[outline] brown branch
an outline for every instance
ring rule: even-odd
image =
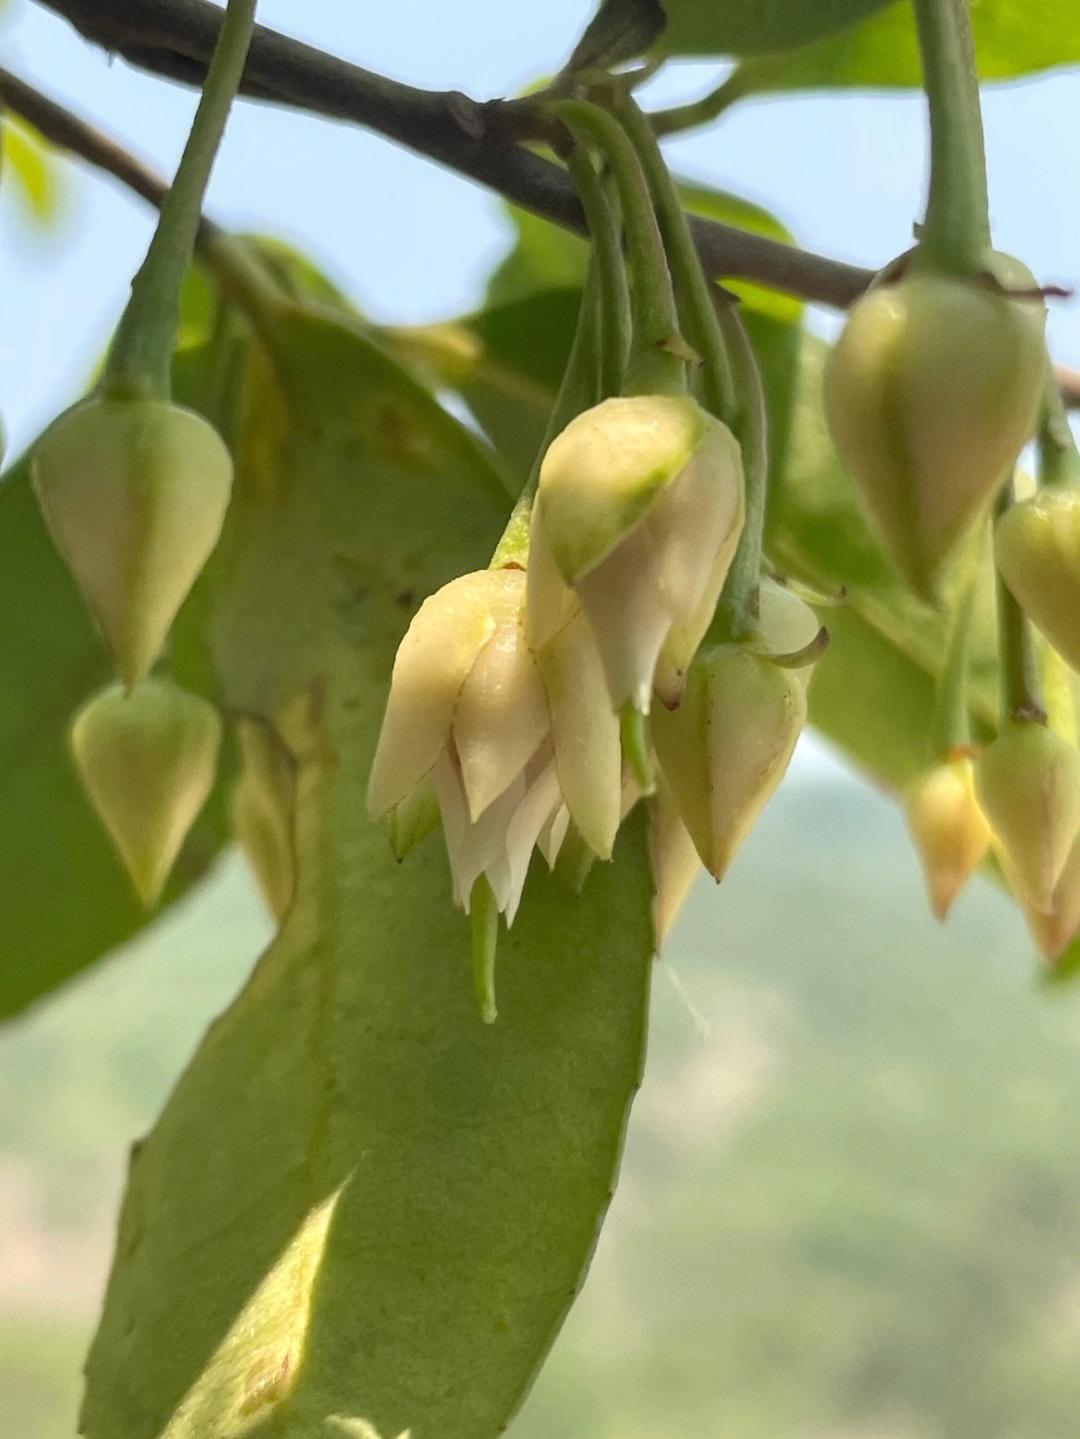
[[[349,63],[260,25],[253,36],[241,93],[335,119],[361,124],[498,192],[512,202],[568,229],[587,232],[581,206],[565,171],[513,139],[514,106],[497,101],[480,104],[455,91],[430,92],[403,85]],[[204,0],[104,0],[39,0],[45,7],[66,18],[88,40],[142,68],[188,84],[201,84],[223,12]],[[843,309],[864,289],[872,273],[718,222],[695,219],[694,234],[706,272],[717,279],[751,279],[809,301]]]
[[[509,200],[557,224],[583,234],[587,231],[580,203],[564,170],[513,140],[515,103],[478,103],[455,91],[429,92],[400,84],[259,25],[253,38],[242,86],[243,95],[366,126],[498,192]],[[86,39],[144,69],[196,86],[203,79],[221,19],[222,10],[204,0],[142,0],[136,8],[127,0],[37,0],[69,21]],[[874,273],[718,222],[691,216],[693,235],[706,273],[714,279],[749,279],[813,303],[844,309],[863,291]],[[4,76],[2,95],[47,137],[113,174],[156,206],[164,183],[119,146],[11,76]],[[1066,405],[1080,409],[1080,371],[1055,366]]]

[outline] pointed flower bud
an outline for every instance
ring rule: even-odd
[[[975,761],[975,783],[977,799],[997,838],[1006,875],[1021,900],[1043,914],[1052,911],[1055,890],[1080,829],[1080,752],[1043,724],[1031,721],[1009,724]]]
[[[955,900],[985,858],[992,842],[992,830],[976,799],[973,762],[969,756],[963,755],[944,761],[919,775],[907,786],[903,798],[907,823],[921,863],[933,915],[941,922],[945,919]]]
[[[1038,292],[1029,270],[1008,256],[990,255],[988,276],[983,283],[913,270],[895,281],[879,280],[851,308],[846,325],[829,358],[825,378],[826,411],[833,438],[900,573],[920,596],[931,597],[939,570],[957,541],[1005,481],[1020,450],[1033,433],[1046,375],[1045,307],[1038,298],[1011,298],[1004,290]]]
[[[432,781],[440,810],[458,905],[468,908],[476,879],[484,875],[508,924],[515,916],[533,847],[540,842],[552,863],[571,820],[595,853],[609,858],[620,818],[621,773],[618,722],[608,702],[599,658],[580,612],[575,612],[539,660],[526,643],[522,621],[527,579],[522,569],[486,570],[457,578],[423,603],[400,647],[368,788],[368,809],[375,818],[402,804],[427,777]]]
[[[806,691],[797,671],[786,669],[746,645],[726,644],[700,651],[690,667],[681,704],[673,712],[657,706],[650,721],[658,761],[703,864],[718,882],[786,770],[806,716]]]
[[[128,694],[119,683],[104,689],[80,711],[71,728],[70,743],[76,769],[89,799],[113,841],[140,898],[148,907],[156,903],[187,833],[212,789],[222,728],[216,710],[208,702],[163,679],[149,679]]]
[[[47,525],[104,634],[120,678],[130,688],[144,678],[159,655],[173,619],[219,537],[230,494],[233,467],[227,448],[212,425],[190,410],[159,400],[94,398],[61,414],[38,441],[32,456],[33,485]]]
[[[657,665],[684,672],[707,629],[742,528],[744,513],[743,477],[739,448],[731,432],[689,397],[635,396],[611,398],[574,419],[549,447],[542,463],[532,521],[528,590],[529,641],[541,650],[552,640],[579,601],[598,645],[613,709],[620,711],[628,702],[641,713],[648,713]]]
[[[1028,904],[1023,904],[1030,932],[1043,957],[1050,962],[1056,961],[1080,929],[1080,841],[1074,843],[1053,892],[1051,907],[1047,912],[1042,912]]]
[[[1071,490],[1044,490],[1027,500],[1011,505],[995,524],[994,540],[996,563],[1006,584],[1029,618],[1073,669],[1080,672],[1080,494]]]

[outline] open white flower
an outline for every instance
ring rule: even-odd
[[[580,602],[598,645],[613,706],[618,712],[627,702],[647,714],[658,669],[667,688],[677,684],[707,629],[743,526],[744,488],[740,451],[732,432],[687,396],[634,396],[611,398],[574,419],[550,445],[542,463],[531,528],[528,621],[530,642],[544,648]]]
[[[397,653],[388,703],[369,782],[368,808],[377,818],[409,798],[416,786],[430,776],[438,801],[452,874],[455,901],[468,911],[474,883],[485,875],[508,925],[516,913],[533,848],[538,844],[552,864],[571,820],[595,854],[609,858],[620,818],[621,765],[618,724],[608,701],[599,657],[580,612],[573,613],[539,660],[526,642],[522,623],[527,580],[523,570],[509,569],[477,571],[452,581],[423,603]]]

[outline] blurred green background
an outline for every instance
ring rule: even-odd
[[[1080,990],[1046,988],[1015,908],[988,883],[977,878],[943,930],[925,912],[917,866],[896,808],[881,796],[823,764],[782,786],[720,890],[700,880],[656,969],[648,1075],[633,1112],[623,1172],[587,1285],[512,1432],[514,1439],[649,1439],[698,1435],[729,1439],[1075,1439],[1080,1399]],[[240,861],[231,855],[208,890],[186,903],[179,921],[149,935],[0,1038],[0,1413],[12,1439],[71,1439],[80,1386],[78,1369],[95,1320],[128,1143],[147,1128],[206,1023],[238,987],[269,928]]]

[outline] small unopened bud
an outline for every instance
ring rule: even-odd
[[[658,706],[652,718],[653,739],[659,763],[703,863],[719,882],[766,802],[784,775],[807,715],[806,689],[795,673],[742,645],[726,644],[700,652],[690,667],[681,704],[672,712]]]
[[[164,679],[148,679],[128,694],[120,684],[104,689],[81,710],[71,726],[70,745],[76,768],[91,803],[113,841],[140,898],[148,907],[157,902],[183,841],[213,787],[221,730],[218,714],[211,704]]]
[[[903,799],[907,823],[921,863],[932,911],[939,922],[945,919],[955,900],[985,858],[992,840],[992,830],[976,799],[972,760],[967,755],[944,761],[916,777],[906,788]]]
[[[1080,929],[1080,840],[1073,846],[1055,887],[1049,912],[1042,912],[1029,905],[1024,906],[1029,929],[1043,957],[1050,962],[1057,960]]]
[[[975,784],[978,801],[992,828],[1002,852],[1003,866],[1020,899],[1043,914],[1052,911],[1054,891],[1080,829],[1080,752],[1040,722],[1030,721],[1009,724],[975,761]]]
[[[994,537],[996,563],[1006,584],[1032,622],[1074,670],[1080,671],[1080,495],[1073,491],[1042,490],[1032,498],[1010,506],[996,523]]]
[[[160,653],[174,617],[218,540],[229,499],[232,479],[232,458],[216,430],[202,417],[175,404],[149,399],[126,400],[95,398],[66,411],[43,433],[32,454],[33,484],[46,524],[99,624],[112,653],[117,673],[129,689],[145,677]]]

